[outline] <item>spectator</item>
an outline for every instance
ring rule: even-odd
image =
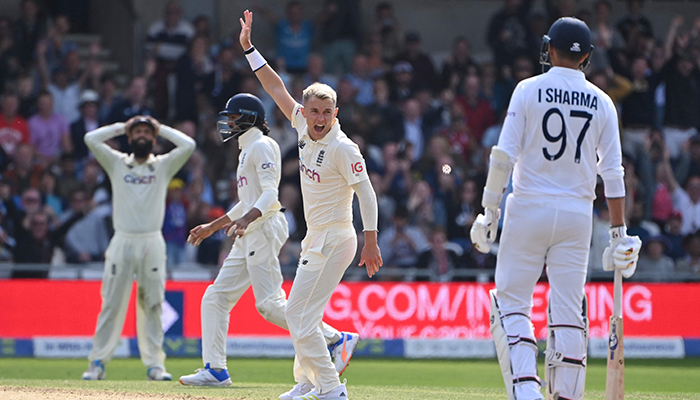
[[[273,11],[268,8],[257,5],[253,7],[255,11],[259,12],[270,24],[274,26],[275,31],[276,51],[277,57],[281,57],[284,61],[287,72],[295,74],[307,72],[307,62],[312,48],[314,32],[314,28],[313,23],[309,20],[304,18],[304,10],[301,2],[295,0],[287,2],[286,9],[286,15],[284,19],[280,19]]]
[[[338,109],[337,118],[343,127],[350,132],[356,132],[363,136],[366,131],[366,109],[356,101],[357,97],[357,90],[348,79],[341,79],[338,85],[337,98],[337,107]]]
[[[185,261],[185,249],[188,232],[187,226],[186,215],[187,204],[185,203],[184,190],[185,184],[181,179],[175,178],[169,183],[167,195],[165,217],[163,227],[163,235],[166,242],[167,262],[167,268],[171,269]]]
[[[411,150],[405,149],[409,160],[416,161],[421,158],[424,148],[426,135],[424,131],[423,119],[420,104],[416,98],[409,98],[404,103],[402,108],[404,133],[403,138],[403,142],[410,144]]]
[[[637,269],[638,276],[633,278],[641,279],[642,277],[645,281],[658,282],[669,281],[673,279],[674,266],[673,259],[663,254],[669,246],[665,237],[658,235],[648,238],[644,245],[644,252],[639,258]]]
[[[240,72],[235,67],[234,61],[235,56],[233,48],[229,46],[221,48],[216,58],[216,62],[213,68],[213,86],[210,94],[211,98],[211,105],[214,109],[219,110],[223,109],[228,99],[239,92],[242,77]]]
[[[394,60],[399,53],[401,46],[401,41],[402,29],[399,20],[395,17],[392,4],[388,2],[381,2],[376,6],[373,26],[372,31],[372,36],[377,36],[381,44],[382,52],[382,58],[385,60]]]
[[[61,66],[65,66],[64,62],[69,52],[77,50],[77,44],[71,41],[64,39],[71,27],[69,18],[65,15],[58,14],[54,19],[53,24],[47,33],[45,41],[45,49],[40,51],[37,46],[37,56],[46,56],[46,63],[48,70],[53,70]]]
[[[389,101],[389,86],[386,80],[382,79],[376,79],[373,84],[373,92],[375,103],[371,105],[367,108],[367,132],[372,133],[367,136],[368,143],[381,147],[388,142],[399,142],[403,136],[402,117],[401,110]]]
[[[28,120],[28,124],[30,136],[30,143],[36,148],[38,160],[44,165],[48,165],[55,161],[57,161],[62,152],[72,152],[72,146],[69,126],[66,121],[61,115],[54,113],[53,97],[49,91],[42,91],[37,98],[37,106],[38,112]]]
[[[132,77],[129,84],[125,98],[113,105],[107,124],[111,124],[117,122],[125,122],[132,117],[137,115],[154,116],[154,111],[146,104],[147,86],[147,78],[137,75]],[[125,134],[117,138],[119,145],[119,150],[125,152],[129,152],[129,147]]]
[[[413,81],[413,68],[409,62],[401,61],[395,64],[393,68],[393,76],[391,90],[389,99],[395,103],[402,103],[413,95],[414,90]]]
[[[595,24],[591,25],[591,37],[594,48],[591,57],[591,62],[590,66],[591,70],[599,70],[606,69],[611,66],[610,55],[611,53],[624,46],[624,39],[620,33],[613,25],[610,18],[611,10],[611,4],[609,0],[597,0],[594,5],[594,10],[596,18]]]
[[[476,75],[472,75],[465,79],[464,86],[464,96],[457,96],[457,101],[462,105],[471,136],[476,142],[480,143],[483,137],[485,130],[496,123],[496,119],[495,114],[488,100],[481,96],[481,79]]]
[[[80,104],[79,108],[81,117],[71,124],[70,128],[71,134],[71,141],[73,149],[73,154],[77,161],[81,162],[85,160],[89,154],[87,147],[84,141],[84,137],[86,133],[96,129],[100,126],[98,119],[99,105],[100,100],[98,94],[92,90],[88,89],[82,92],[80,99]]]
[[[465,36],[459,36],[454,40],[451,54],[446,58],[442,69],[441,84],[441,88],[448,88],[455,92],[463,87],[464,79],[469,75],[477,75],[481,72],[479,66],[471,56],[471,44]]]
[[[372,35],[367,42],[366,46],[367,66],[370,77],[375,80],[386,76],[389,72],[391,68],[389,62],[385,59],[381,40],[379,35]]]
[[[63,209],[62,199],[56,194],[56,176],[49,170],[44,170],[41,175],[38,187],[44,203],[51,211],[53,216],[57,216],[61,214]]]
[[[419,255],[428,249],[427,241],[421,230],[408,224],[410,216],[408,209],[402,206],[398,206],[394,212],[393,223],[390,227],[379,235],[379,245],[382,250],[384,262],[385,266],[402,267],[406,268],[415,266]]]
[[[13,160],[2,177],[9,182],[14,190],[14,194],[22,193],[29,188],[37,188],[39,184],[41,173],[44,169],[35,163],[34,158],[34,148],[28,144],[19,144],[16,149],[12,158]]]
[[[60,159],[58,165],[57,190],[58,195],[63,199],[69,199],[72,192],[82,186],[81,180],[78,177],[78,170],[76,164],[75,156],[72,154],[63,154]]]
[[[190,43],[188,52],[177,61],[176,71],[175,110],[175,114],[179,119],[198,120],[198,112],[204,102],[200,95],[205,93],[209,94],[213,90],[214,84],[214,72],[213,65],[208,55],[209,42],[207,38],[203,36],[196,36]]]
[[[406,61],[411,64],[413,72],[413,77],[412,86],[417,87],[421,85],[431,91],[437,89],[438,83],[436,71],[430,56],[423,52],[421,46],[421,38],[419,32],[407,32],[405,36],[405,48],[404,52],[397,56],[397,61]]]
[[[112,221],[112,211],[111,198],[107,195],[105,190],[98,190],[93,197],[94,208],[90,209],[88,205],[81,211],[90,210],[82,215],[79,211],[73,218],[77,221],[66,231],[64,249],[66,257],[66,261],[70,263],[80,263],[99,262],[104,260],[104,254],[107,249],[110,240],[114,232]]]
[[[276,106],[275,111],[274,125],[270,128],[269,137],[274,139],[278,143],[280,150],[280,154],[284,157],[287,153],[289,151],[296,148],[298,138],[296,132],[279,108]]]
[[[210,21],[208,17],[204,15],[198,15],[192,23],[194,30],[194,36],[202,36],[207,38],[211,40],[211,25]]]
[[[447,209],[447,231],[450,241],[460,244],[465,251],[470,250],[472,246],[469,240],[469,232],[472,225],[480,208],[480,198],[477,184],[474,179],[466,179],[462,185],[458,194],[458,201],[452,203],[451,207]]]
[[[446,282],[450,281],[452,277],[451,273],[456,269],[464,267],[464,263],[461,257],[463,254],[462,248],[457,245],[448,242],[444,231],[440,228],[433,228],[430,238],[430,248],[419,255],[416,265],[417,268],[428,270],[432,273],[433,280],[441,282]]]
[[[179,2],[171,0],[166,3],[164,11],[164,18],[153,23],[149,28],[146,43],[146,50],[157,60],[153,78],[155,85],[155,107],[158,115],[168,115],[168,76],[174,71],[178,59],[187,51],[187,47],[190,41],[194,36],[195,30],[192,24],[182,18],[183,11]]]
[[[627,0],[628,14],[618,21],[617,28],[623,38],[628,44],[634,41],[637,37],[642,36],[653,37],[653,31],[651,23],[642,13],[643,0]]]
[[[444,137],[447,141],[453,153],[461,157],[466,160],[470,158],[471,154],[479,145],[476,143],[474,138],[470,137],[471,132],[467,124],[467,119],[464,114],[464,109],[459,103],[453,102],[450,106],[450,125],[442,129],[438,134]]]
[[[678,262],[678,260],[686,256],[686,252],[684,249],[684,237],[681,233],[682,221],[682,214],[675,210],[670,216],[667,221],[662,235],[667,239],[668,247],[665,252],[666,255],[673,259],[674,262]]]
[[[36,0],[23,0],[21,4],[21,17],[16,21],[15,28],[15,34],[17,41],[17,45],[20,50],[22,65],[25,67],[29,66],[34,59],[36,45],[46,34],[46,20],[43,12],[39,7]]]
[[[18,77],[21,71],[21,51],[16,44],[13,36],[12,23],[10,19],[4,16],[0,15],[0,91],[4,91],[7,89],[6,84]]]
[[[6,156],[12,156],[16,148],[19,143],[29,143],[29,134],[27,121],[17,114],[19,107],[19,97],[15,92],[9,91],[5,91],[2,97],[0,120],[0,144],[5,154],[0,161],[2,171],[7,163]]]
[[[446,210],[444,204],[440,201],[435,199],[432,188],[429,183],[423,180],[416,183],[409,196],[406,206],[411,216],[409,223],[413,226],[419,228],[424,232],[430,232],[430,226],[436,226],[444,229],[447,224]]]
[[[700,236],[697,232],[693,234],[683,237],[683,247],[687,254],[684,258],[677,260],[676,271],[690,275],[698,276],[700,273]]]
[[[34,214],[28,215],[25,226],[18,231],[17,240],[17,244],[14,250],[14,262],[19,263],[49,264],[52,260],[55,244],[50,226],[49,216],[45,213],[40,211]],[[23,273],[13,273],[13,278],[23,277],[40,278],[45,278],[48,274],[48,269],[47,271]]]
[[[27,119],[36,113],[36,95],[34,85],[34,78],[28,74],[22,74],[17,81],[17,93],[20,101],[19,110],[19,114],[22,118]]]
[[[326,73],[324,63],[323,57],[317,53],[313,53],[309,56],[308,63],[307,73],[304,76],[304,85],[307,86],[315,82],[325,83],[335,89],[337,88],[337,81],[335,77]]]
[[[359,0],[325,0],[322,10],[315,24],[320,29],[321,48],[326,64],[327,70],[331,73],[346,73],[350,70],[351,60],[356,50],[358,42],[361,36],[361,14]]]
[[[367,61],[367,57],[363,54],[359,53],[353,57],[351,73],[347,74],[345,77],[355,89],[356,91],[355,101],[362,106],[368,106],[374,102],[373,89],[373,81],[369,73]]]
[[[113,75],[109,74],[103,74],[100,79],[100,83],[97,89],[100,100],[100,106],[98,114],[98,120],[102,126],[103,125],[110,121],[113,106],[122,102],[121,96],[117,94],[116,89],[115,79]]]
[[[674,173],[679,183],[685,185],[689,176],[700,175],[700,135],[694,135],[689,140],[687,144],[684,144],[681,156],[675,166]]]
[[[655,92],[659,82],[658,76],[651,73],[646,60],[644,57],[638,57],[632,63],[631,73],[632,85],[632,91],[622,102],[621,106],[622,110],[621,121],[624,131],[623,149],[626,154],[636,159],[639,152],[643,150],[644,142],[651,129],[655,124],[655,114],[656,108],[654,102]]]
[[[528,26],[527,19],[529,13],[532,5],[532,0],[504,0],[504,6],[500,11],[493,15],[489,23],[487,37],[488,43],[494,54],[494,59],[497,69],[500,70],[502,66],[507,65],[511,60],[520,55],[527,55],[528,48],[527,43]]]

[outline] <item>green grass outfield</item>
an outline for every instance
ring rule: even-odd
[[[184,398],[190,397],[262,400],[275,399],[294,384],[291,373],[292,359],[230,359],[228,364],[234,385],[224,388],[202,388],[181,386],[176,380],[182,375],[190,373],[200,365],[200,359],[168,359],[165,366],[174,376],[175,382],[146,382],[145,369],[138,359],[116,359],[107,365],[107,381],[93,382],[80,381],[80,377],[87,365],[87,360],[55,359],[0,358],[0,386],[77,389],[133,393],[158,394],[165,398],[171,397]],[[361,399],[385,400],[392,399],[506,399],[502,380],[496,360],[414,360],[392,359],[354,359],[343,376],[348,380],[350,400]],[[626,360],[626,399],[700,399],[700,358],[676,360]],[[605,360],[589,360],[586,399],[603,399],[605,384]]]

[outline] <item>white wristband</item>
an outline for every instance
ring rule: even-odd
[[[263,56],[259,53],[255,47],[251,47],[251,48],[245,51],[245,55],[253,71],[254,72],[258,70],[267,64],[267,63]]]

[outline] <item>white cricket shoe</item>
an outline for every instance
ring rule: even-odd
[[[182,376],[179,381],[182,385],[199,386],[228,386],[232,384],[229,373],[228,373],[227,369],[223,369],[222,371],[218,372],[210,368],[210,364],[208,362],[204,368],[197,369],[194,374]]]
[[[337,342],[329,346],[329,348],[336,370],[340,376],[347,367],[360,338],[358,333],[345,332],[341,332],[341,339]]]
[[[104,365],[102,364],[100,360],[95,360],[89,364],[88,368],[82,375],[82,380],[103,380],[106,378],[106,374]]]
[[[325,394],[318,394],[315,389],[305,395],[293,397],[293,400],[348,400],[348,396],[346,387],[345,382],[336,388],[329,392]]]
[[[301,396],[306,394],[310,392],[314,389],[314,385],[310,383],[301,382],[303,383],[298,383],[289,391],[279,396],[279,400],[293,400],[295,396]]]
[[[147,372],[147,379],[150,381],[172,381],[172,375],[165,370],[164,368],[160,367],[150,367]]]

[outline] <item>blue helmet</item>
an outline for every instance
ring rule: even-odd
[[[236,138],[246,132],[257,124],[265,121],[265,112],[263,104],[258,97],[248,93],[240,93],[230,98],[227,102],[224,110],[219,112],[220,116],[239,115],[239,117],[232,121],[226,120],[217,121],[217,129],[221,136],[224,142]]]
[[[584,69],[590,64],[590,55],[594,47],[592,44],[591,33],[585,22],[573,17],[563,17],[554,22],[547,33],[543,38],[540,54],[540,64],[544,66],[550,66],[551,62],[549,52],[549,46],[556,48],[559,52],[564,52],[572,54],[588,55],[579,66],[579,71]]]

